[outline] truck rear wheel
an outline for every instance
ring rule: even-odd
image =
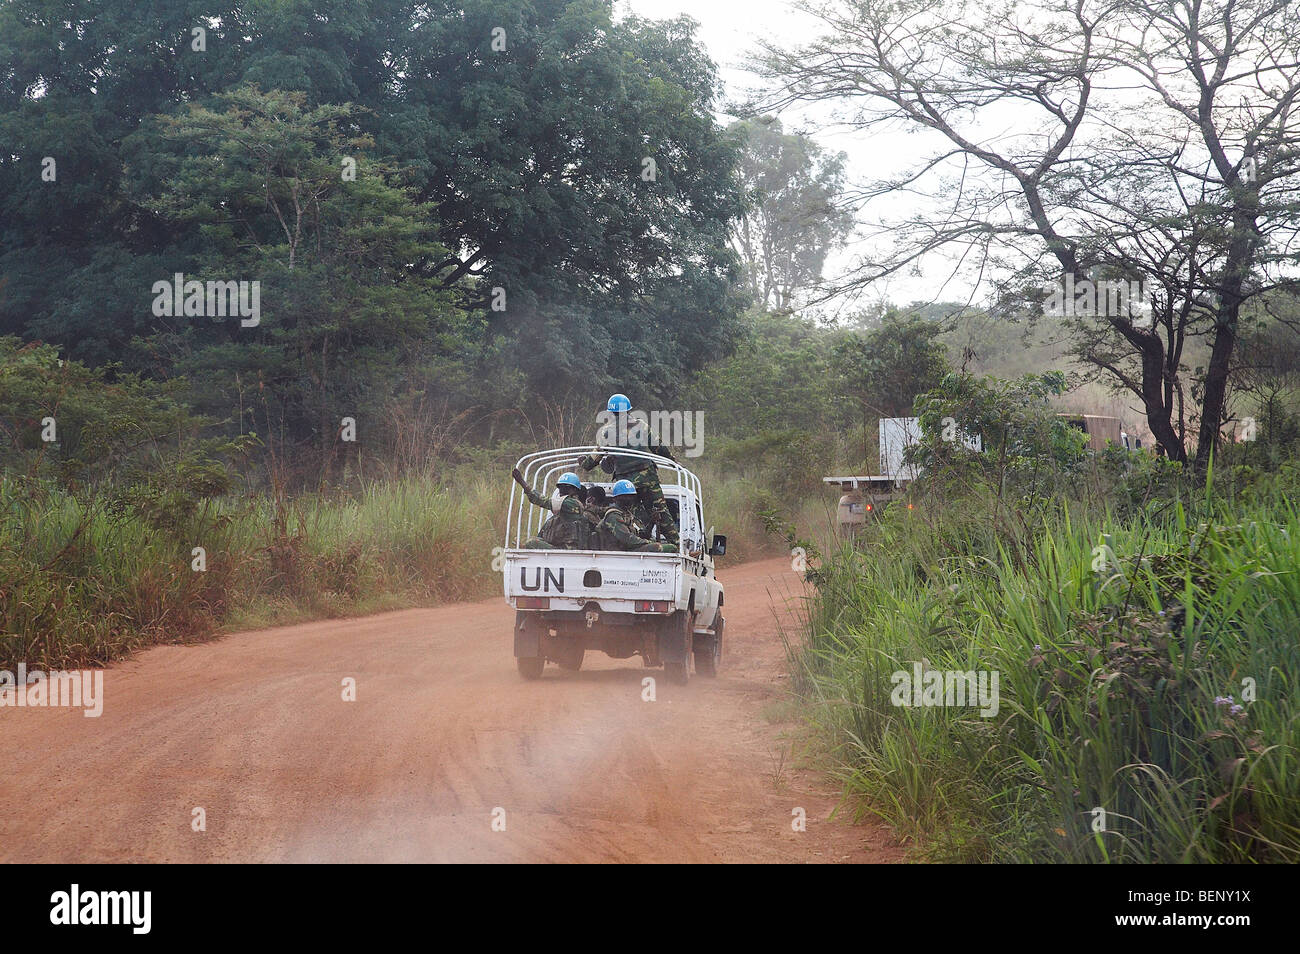
[[[566,645],[553,658],[561,668],[571,671],[580,671],[586,651],[577,640],[573,640],[572,645]]]
[[[694,622],[695,614],[687,611],[677,611],[669,620],[663,636],[674,645],[668,652],[675,656],[680,654],[680,659],[664,659],[664,670],[666,679],[675,684],[684,685],[689,682],[692,651]],[[663,644],[665,640],[661,638],[660,654],[664,657],[666,648]]]
[[[723,630],[725,621],[720,612],[716,616],[714,624],[715,633],[704,642],[695,644],[694,651],[695,670],[698,675],[708,678],[716,678],[721,656]]]
[[[538,679],[542,676],[545,665],[545,657],[516,657],[517,667],[519,674],[525,679],[530,680],[534,680]]]
[[[514,654],[516,658],[518,672],[524,679],[535,680],[542,676],[546,661],[541,649],[540,636],[542,629],[539,618],[536,614],[517,611],[514,630]]]

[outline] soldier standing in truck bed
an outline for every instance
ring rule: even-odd
[[[651,443],[645,427],[638,422],[629,425],[628,417],[631,407],[629,399],[623,394],[613,394],[607,404],[607,410],[615,415],[615,449],[598,448],[598,452],[580,457],[578,463],[581,469],[589,471],[600,465],[617,480],[628,480],[637,492],[640,509],[647,525],[657,528],[661,539],[676,546],[678,541],[678,529],[663,494],[656,465],[645,458],[617,454],[617,448],[650,452],[670,460],[674,459],[667,448]]]

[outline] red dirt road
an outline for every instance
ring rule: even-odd
[[[901,860],[901,852],[883,825],[828,818],[837,801],[836,787],[819,774],[794,767],[792,723],[771,723],[759,713],[784,698],[787,681],[776,619],[787,617],[802,586],[784,558],[725,568],[728,644],[719,678],[672,687],[657,670],[590,652],[578,674],[548,666],[543,680],[525,683],[515,672],[511,646],[512,612],[501,599],[247,632],[196,645],[153,648],[105,672],[103,716],[88,719],[77,709],[0,708],[0,730],[11,758],[0,778],[0,862],[361,862],[865,862]],[[642,702],[642,678],[656,676],[657,702]],[[356,702],[342,701],[344,677],[356,679]],[[792,831],[793,809],[806,811],[807,831]],[[206,832],[191,829],[194,808],[206,813]]]

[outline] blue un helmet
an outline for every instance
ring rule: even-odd
[[[630,480],[620,479],[612,486],[611,495],[616,498],[622,496],[637,496],[637,490]]]
[[[584,489],[580,480],[574,472],[565,472],[557,479],[557,488],[562,487],[566,487],[573,488],[574,492],[580,492]]]
[[[631,410],[631,403],[627,396],[620,393],[616,393],[610,397],[607,403],[607,411],[615,413],[625,413]]]

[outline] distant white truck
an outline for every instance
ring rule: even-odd
[[[880,513],[892,502],[902,496],[912,481],[921,475],[919,468],[904,461],[905,451],[920,442],[922,434],[918,417],[897,417],[879,419],[879,475],[826,476],[823,483],[837,485],[842,491],[838,506],[837,523],[841,531],[850,532],[865,524],[869,516]],[[978,436],[962,435],[962,441],[969,448],[978,451],[982,445]]]
[[[503,559],[505,600],[515,609],[514,652],[520,674],[527,679],[539,679],[548,660],[570,670],[580,669],[586,650],[597,650],[619,659],[640,655],[646,666],[663,666],[667,678],[678,683],[688,682],[692,659],[697,675],[715,677],[722,654],[724,589],[716,577],[713,557],[725,554],[727,538],[706,528],[699,479],[681,464],[650,453],[619,448],[618,455],[650,459],[658,466],[665,499],[678,524],[680,541],[678,553],[525,548],[524,543],[537,533],[548,512],[533,505],[512,482]],[[577,459],[595,449],[582,447],[544,451],[522,457],[517,465],[529,486],[539,493],[550,494],[563,471],[577,471]],[[608,493],[613,484],[598,482]]]
[[[823,478],[824,483],[836,485],[843,491],[838,506],[837,522],[841,530],[851,532],[864,524],[869,516],[882,512],[888,504],[902,496],[911,482],[920,476],[919,467],[905,463],[905,451],[920,442],[922,434],[918,418],[914,417],[880,418],[879,425],[879,475],[829,476]],[[1118,417],[1068,412],[1056,415],[1088,436],[1088,450],[1100,453],[1109,442],[1128,450],[1142,450],[1141,439],[1131,439]],[[964,435],[958,432],[963,444],[972,450],[979,451],[982,445],[979,436]]]
[[[904,452],[910,447],[920,443],[921,431],[918,418],[914,417],[880,418],[879,425],[879,467],[881,475],[890,475],[898,481],[909,482],[919,476],[919,469],[914,465],[909,465],[904,462]]]

